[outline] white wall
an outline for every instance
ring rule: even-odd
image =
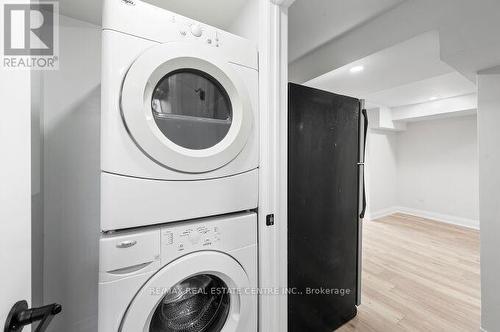
[[[454,222],[477,228],[479,227],[479,205],[477,139],[477,124],[476,115],[419,122],[409,124],[407,130],[398,134],[398,205],[402,207],[432,214],[436,214],[437,218],[449,219]]]
[[[367,204],[368,218],[375,218],[390,211],[396,206],[397,192],[397,134],[393,132],[385,132],[374,130],[370,130],[367,140],[366,167],[366,176],[368,196]]]
[[[260,0],[248,0],[240,12],[240,13],[226,29],[229,32],[253,41],[257,46],[259,39],[259,6]]]
[[[62,16],[60,20],[60,70],[43,72],[43,149],[44,249],[44,303],[59,302],[63,307],[63,311],[51,323],[48,331],[97,331],[98,240],[99,236],[99,186],[100,164],[99,158],[100,136],[100,66],[101,32],[97,26]]]
[[[480,189],[481,251],[481,296],[482,300],[481,309],[481,320],[484,331],[493,332],[500,331],[500,264],[499,253],[500,231],[500,173],[499,169],[500,163],[500,131],[498,127],[500,120],[500,67],[489,71],[480,72],[478,78],[478,108],[479,145]]]
[[[397,211],[405,212],[475,228],[479,228],[479,206],[477,134],[476,115],[409,123],[406,131],[396,133],[390,132],[370,132],[368,169],[369,177],[369,205],[370,216],[374,218]]]

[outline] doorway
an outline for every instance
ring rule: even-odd
[[[441,37],[436,30],[415,35],[348,62],[343,63],[349,52],[340,46],[359,51],[366,45],[343,44],[347,31],[335,39],[316,47],[309,54],[299,55],[289,65],[291,80],[315,88],[344,95],[365,99],[370,121],[366,157],[368,211],[363,224],[363,266],[362,301],[356,318],[339,330],[344,331],[452,330],[476,330],[480,325],[481,300],[479,254],[479,185],[477,111],[477,88],[474,80],[442,60]],[[313,58],[320,63],[329,50],[338,62],[333,70],[326,72],[312,63]],[[370,18],[348,32],[367,32],[364,26],[376,18]],[[292,6],[290,20],[298,20],[293,7],[301,8],[301,0]],[[290,44],[301,35],[294,36],[293,23],[290,24]],[[372,41],[363,40],[367,45]]]

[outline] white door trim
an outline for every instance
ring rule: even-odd
[[[288,8],[294,0],[260,0],[259,20],[261,29],[259,39],[259,79],[261,140],[260,149],[259,216],[259,273],[260,287],[267,292],[271,290],[270,295],[264,294],[260,296],[259,315],[259,331],[268,331],[287,332],[287,297],[285,292],[287,285],[287,144],[288,133],[287,129],[288,41]],[[270,214],[274,214],[274,225],[270,226],[266,225],[266,217]]]
[[[0,122],[0,152],[3,160],[0,166],[0,234],[2,234],[2,240],[0,244],[0,263],[3,268],[2,279],[0,286],[0,326],[4,326],[5,320],[11,308],[17,301],[26,300],[30,306],[31,300],[31,72],[27,70],[9,70],[0,68],[0,108],[2,112],[2,118]],[[0,9],[0,14],[3,18],[3,11]]]

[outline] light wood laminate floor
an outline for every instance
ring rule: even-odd
[[[480,283],[479,250],[479,231],[454,226],[403,214],[395,214],[378,220],[364,223],[363,240],[363,267],[362,304],[359,308],[357,317],[336,331],[342,332],[357,331],[377,331],[381,332],[400,331],[448,331],[452,332],[465,331],[479,331],[480,323]]]

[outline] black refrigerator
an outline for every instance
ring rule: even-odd
[[[361,253],[361,223],[366,205],[366,197],[364,191],[364,151],[367,123],[366,113],[361,100],[291,83],[288,90],[288,275],[288,332],[331,332],[355,317],[360,299]]]

